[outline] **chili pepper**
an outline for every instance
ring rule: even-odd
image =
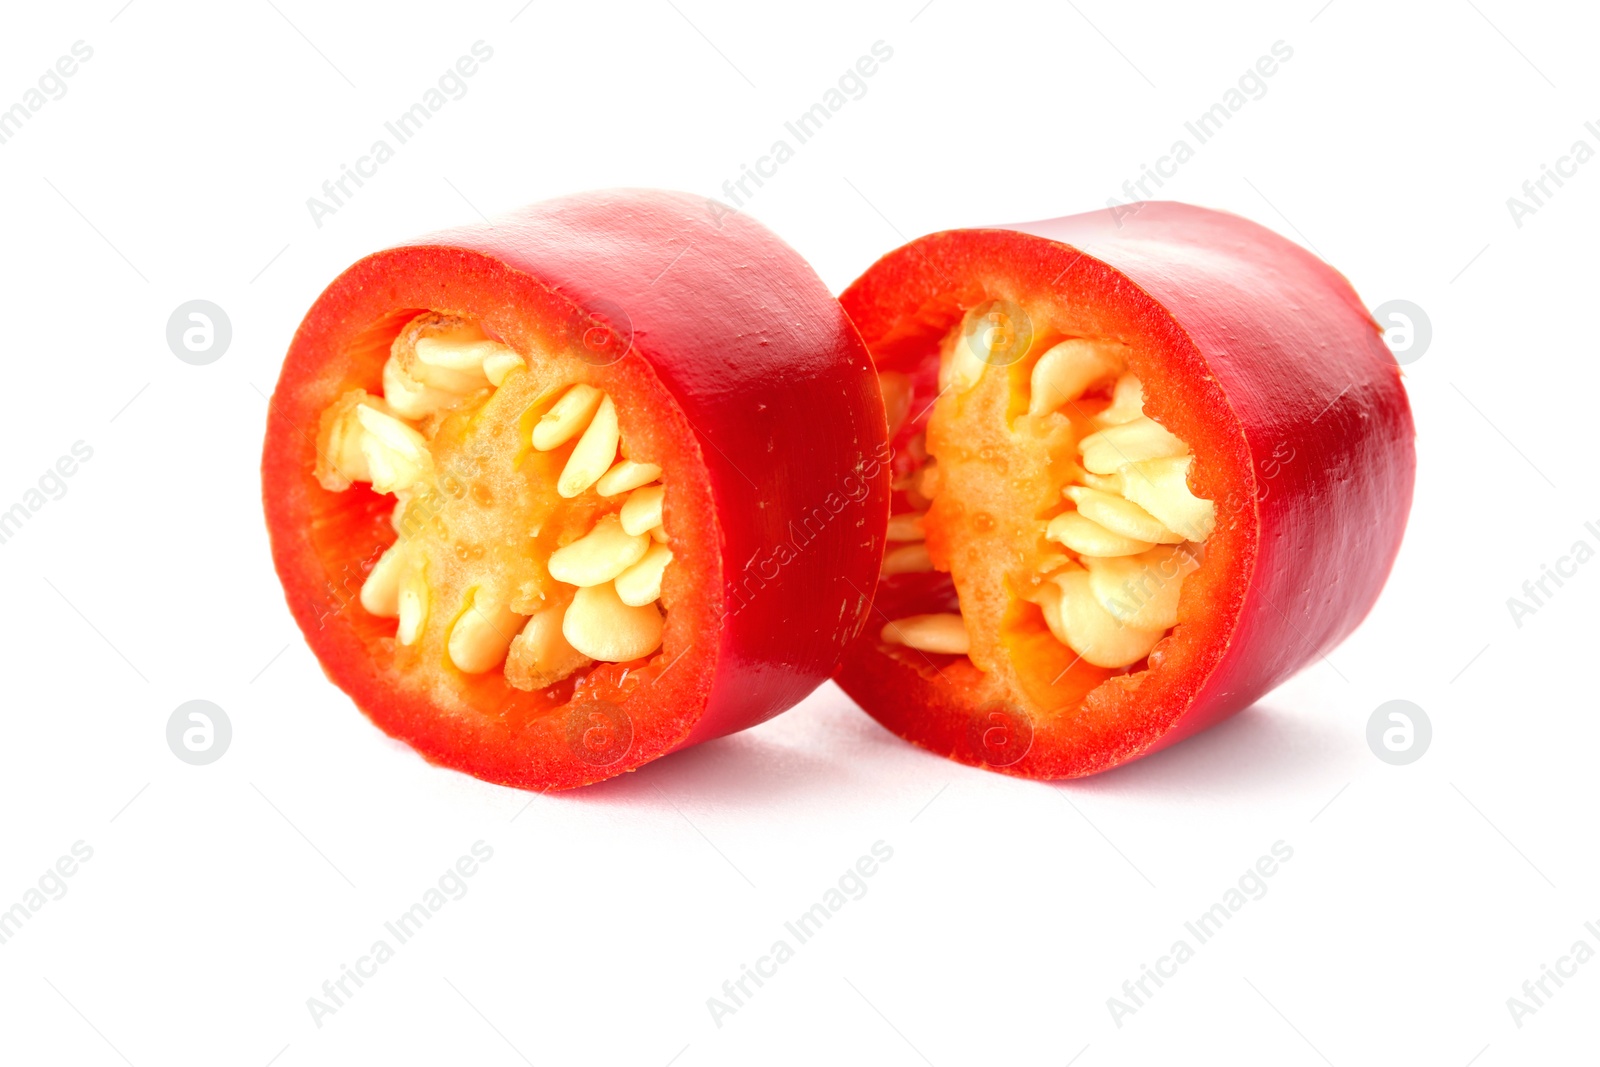
[[[274,560],[292,612],[325,671],[377,725],[433,761],[493,782],[533,789],[567,789],[631,770],[666,753],[759,723],[797,702],[828,676],[843,645],[860,630],[883,546],[889,481],[881,399],[867,352],[840,307],[807,264],[771,233],[737,213],[712,221],[698,197],[654,191],[609,191],[566,198],[370,255],[343,272],[313,304],[292,341],[268,414],[262,488]]]
[[[958,761],[1035,779],[1089,775],[1164,748],[1243,709],[1348,636],[1373,605],[1396,557],[1413,494],[1415,433],[1398,366],[1347,280],[1311,254],[1246,219],[1177,203],[1144,203],[1136,211],[1098,212],[1012,227],[932,233],[883,256],[840,297],[880,369],[895,449],[893,510],[875,620],[844,654],[837,681],[893,733]]]

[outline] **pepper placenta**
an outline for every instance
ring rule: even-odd
[[[294,337],[269,409],[262,484],[274,559],[293,614],[326,672],[378,726],[435,762],[496,782],[530,789],[567,789],[631,770],[666,753],[762,722],[797,702],[829,675],[843,646],[860,630],[882,553],[889,493],[883,405],[867,352],[842,310],[807,264],[772,234],[740,214],[713,217],[690,195],[616,190],[565,198],[371,255],[346,270],[314,303]]]
[[[1166,747],[1238,712],[1337,645],[1369,612],[1396,558],[1411,500],[1415,467],[1413,422],[1396,362],[1346,279],[1307,251],[1242,218],[1177,203],[1150,203],[1006,228],[938,232],[891,251],[840,297],[871,350],[883,383],[894,453],[893,511],[874,622],[846,651],[836,678],[888,730],[946,757],[1020,776],[1053,779],[1093,774]]]

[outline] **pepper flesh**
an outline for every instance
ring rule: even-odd
[[[794,251],[745,216],[708,214],[701,198],[654,191],[618,190],[566,198],[369,256],[348,269],[317,300],[296,333],[270,406],[263,462],[263,494],[274,558],[291,610],[326,672],[377,725],[437,762],[498,783],[538,789],[568,788],[611,777],[672,751],[762,722],[795,703],[826,678],[844,644],[860,630],[883,548],[888,494],[883,408],[866,349],[834,299]],[[659,650],[628,662],[593,664],[552,685],[528,666],[535,649],[558,654],[567,635],[598,644],[616,635],[602,627],[571,635],[537,609],[506,655],[506,670],[469,673],[454,666],[437,641],[402,651],[405,597],[429,594],[399,583],[395,620],[364,608],[360,592],[395,537],[392,500],[361,482],[336,491],[317,481],[319,419],[352,390],[384,394],[383,367],[402,328],[424,311],[461,318],[517,353],[569,357],[562,383],[591,384],[609,397],[632,464],[619,463],[556,511],[602,494],[612,510],[659,476],[664,496],[634,506],[630,523],[663,515],[648,539],[672,552],[659,580],[664,615]],[[485,363],[503,382],[482,411],[469,405],[444,414],[436,432],[466,449],[453,464],[472,500],[477,460],[463,424],[514,394],[521,371]],[[524,476],[556,485],[573,444],[541,453],[531,438],[541,409],[516,408],[496,414],[526,447]],[[641,572],[623,587],[592,586],[595,613],[638,610],[620,599],[651,593],[654,573]],[[788,552],[793,527],[820,515]]]
[[[848,648],[836,677],[844,689],[893,733],[961,762],[1037,779],[1093,774],[1166,747],[1241,710],[1342,640],[1369,611],[1388,575],[1401,541],[1414,481],[1414,428],[1397,367],[1376,326],[1345,279],[1312,255],[1248,220],[1187,205],[1145,202],[1137,212],[1098,212],[1001,229],[943,232],[919,239],[883,257],[841,296],[884,377],[888,409],[911,413],[895,432],[896,514],[936,501],[950,472],[926,462],[927,408],[940,393],[940,345],[972,310],[992,300],[1037,310],[1030,325],[1121,346],[1142,390],[1143,413],[1193,449],[1193,463],[1182,472],[1193,498],[1215,503],[1215,521],[1200,566],[1183,579],[1175,626],[1131,669],[1110,672],[1079,661],[1040,626],[1019,625],[1016,604],[970,603],[940,570],[890,575],[880,584],[875,604],[880,622],[942,614],[980,615],[986,628],[970,640],[981,657],[923,652],[869,631]],[[973,549],[974,539],[940,530],[936,510],[928,519],[930,557]],[[1020,551],[1003,537],[988,553]]]

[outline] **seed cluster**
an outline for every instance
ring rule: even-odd
[[[1092,422],[1096,429],[1075,441],[1069,479],[1060,489],[1066,509],[1049,519],[1043,535],[1064,551],[1045,560],[1043,578],[1027,597],[1038,606],[1050,633],[1087,663],[1114,670],[1138,664],[1175,625],[1182,580],[1200,566],[1202,546],[1215,527],[1215,504],[1192,495],[1187,480],[1194,458],[1188,445],[1143,413],[1142,383],[1128,369],[1123,346],[1075,337],[1051,346],[1035,361],[1029,378],[1028,415],[1045,417],[1069,405]],[[884,626],[880,639],[927,652],[962,655],[969,651],[970,639],[961,614],[943,613],[900,618]],[[925,543],[927,512],[899,513],[890,519],[890,542],[900,542],[886,554],[884,575],[933,570]],[[964,322],[941,369],[941,386],[961,393],[972,389],[986,373],[1003,373],[969,339],[985,335]],[[918,473],[913,500],[932,500],[940,490],[939,468],[931,456]],[[886,392],[904,389],[904,382],[885,380]]]
[[[438,604],[427,580],[426,548],[403,535],[378,559],[360,591],[360,604],[373,616],[397,619],[396,640],[403,647],[417,644],[433,616],[444,622],[449,661],[463,673],[482,674],[502,665],[509,684],[525,690],[546,687],[597,661],[628,662],[660,648],[664,621],[659,602],[664,572],[673,557],[663,522],[664,489],[660,467],[620,456],[622,443],[615,403],[602,389],[581,382],[567,387],[532,428],[529,443],[539,453],[572,446],[554,487],[562,500],[598,499],[601,513],[587,532],[556,549],[544,563],[557,586],[531,615],[513,611],[508,597],[481,583],[467,591],[461,604]],[[521,354],[484,334],[478,323],[457,316],[425,311],[401,329],[383,369],[383,396],[352,389],[322,414],[317,475],[324,488],[339,492],[355,482],[369,482],[376,492],[396,495],[395,526],[399,533],[409,500],[435,476],[431,440],[445,414],[484,405],[509,375],[527,367]]]

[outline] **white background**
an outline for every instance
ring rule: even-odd
[[[5,651],[0,908],[11,906],[80,839],[94,855],[0,952],[0,1060],[78,1064],[629,1063],[1128,1064],[1174,1062],[1482,1065],[1593,1060],[1600,961],[1588,963],[1518,1028],[1505,1002],[1599,923],[1593,682],[1600,562],[1587,564],[1519,627],[1506,602],[1600,523],[1593,455],[1598,160],[1516,226],[1505,201],[1600,121],[1594,14],[1574,5],[1344,0],[1226,5],[921,1],[773,6],[711,0],[580,5],[541,0],[349,8],[292,0],[11,6],[0,42],[0,107],[12,105],[78,39],[94,55],[0,152],[6,343],[0,511],[81,439],[94,455],[0,552]],[[320,289],[354,258],[407,237],[561,193],[609,185],[663,186],[714,196],[880,39],[894,56],[746,207],[802,251],[836,291],[901,239],[939,229],[1102,208],[1281,39],[1294,55],[1161,194],[1245,214],[1313,247],[1350,277],[1369,306],[1404,298],[1427,310],[1434,338],[1405,375],[1419,430],[1418,500],[1395,573],[1369,622],[1319,664],[1209,734],[1115,773],[1057,786],[1013,780],[940,761],[889,736],[830,685],[776,721],[576,794],[534,798],[432,767],[380,734],[325,680],[291,621],[269,563],[256,475],[266,403],[294,326]],[[468,889],[318,1028],[306,1003],[480,839],[495,850]],[[305,204],[480,38],[495,56],[346,206],[315,227]],[[894,855],[827,927],[719,1028],[706,1005],[880,839]],[[1106,1005],[1280,839],[1294,855],[1227,927],[1119,1028]],[[233,321],[232,347],[209,367],[180,363],[163,336],[171,310],[194,297],[217,302]],[[1368,715],[1391,698],[1417,702],[1435,727],[1431,750],[1404,768],[1379,762],[1364,740]],[[220,762],[192,768],[166,748],[168,715],[196,697],[225,708],[235,736]]]

